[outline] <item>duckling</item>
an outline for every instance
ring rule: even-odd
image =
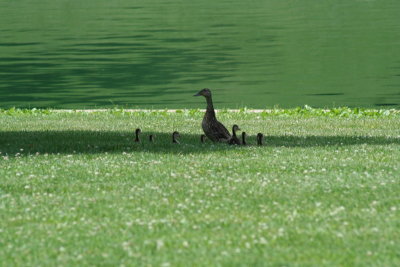
[[[175,131],[174,131],[172,135],[172,143],[173,143],[179,144],[180,142],[176,139],[180,137],[180,136],[179,132]]]
[[[139,128],[138,127],[135,131],[135,140],[133,141],[137,142],[141,142],[140,141],[139,135],[141,134],[141,129]]]
[[[200,139],[201,143],[205,143],[205,139],[206,137],[203,133],[200,137]]]
[[[239,126],[235,124],[234,126],[233,124],[232,131],[232,136],[228,143],[232,145],[240,145],[241,143],[236,134],[236,131],[241,129],[239,127]]]
[[[151,134],[149,136],[149,140],[152,144],[154,141],[154,136],[155,135]]]
[[[246,138],[246,132],[242,132],[242,145],[247,145],[245,138]]]
[[[205,96],[207,103],[207,107],[202,123],[202,128],[205,134],[211,141],[216,142],[227,142],[232,138],[229,132],[223,124],[219,122],[216,118],[215,111],[213,105],[211,92],[209,88],[204,88],[193,96]]]
[[[258,133],[257,136],[257,145],[262,146],[263,144],[263,134],[262,133]]]

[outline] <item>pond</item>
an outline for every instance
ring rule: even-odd
[[[0,108],[19,107],[86,108],[119,106],[129,108],[204,108],[204,100],[191,96],[205,86],[212,89],[217,108],[252,108],[291,107],[309,105],[316,107],[346,106],[400,108],[400,0],[328,0],[324,1],[306,0],[241,0],[221,1],[115,0],[84,0],[80,1],[60,0],[0,1]]]

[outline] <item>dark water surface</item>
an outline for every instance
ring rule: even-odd
[[[0,108],[21,107],[86,108],[115,106],[147,108],[204,108],[204,100],[192,97],[201,88],[208,87],[213,89],[216,106],[231,108],[244,107],[263,108],[276,106],[291,107],[307,104],[317,107],[346,106],[377,107],[400,107],[400,0],[328,0],[324,1],[306,0],[233,0],[229,1],[107,0],[22,0],[14,1],[2,0],[0,4]]]

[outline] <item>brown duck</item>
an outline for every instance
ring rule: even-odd
[[[202,127],[205,134],[211,141],[216,142],[227,142],[232,138],[229,132],[223,124],[219,122],[216,118],[215,111],[213,105],[211,93],[210,89],[205,88],[200,91],[193,96],[205,96],[207,103],[207,108],[202,123]]]
[[[175,131],[172,133],[172,143],[179,144],[181,143],[177,140],[177,138],[181,137],[180,136],[179,132]]]
[[[241,143],[239,139],[236,134],[236,131],[240,130],[239,126],[235,124],[234,126],[233,124],[232,131],[232,136],[231,138],[228,142],[229,144],[234,145],[240,145]]]
[[[152,134],[150,134],[149,136],[149,140],[152,144],[154,142],[155,136]]]
[[[138,142],[140,142],[140,137],[139,136],[141,133],[141,129],[139,128],[138,127],[135,131],[135,140],[133,141]]]
[[[262,146],[263,144],[263,137],[264,137],[262,133],[258,133],[257,136],[257,145]]]
[[[246,132],[242,132],[242,145],[247,145],[246,140]]]

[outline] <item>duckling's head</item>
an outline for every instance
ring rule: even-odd
[[[233,124],[232,131],[232,132],[236,132],[236,131],[240,130],[239,126],[235,124],[234,126]]]
[[[141,133],[141,129],[139,128],[138,127],[135,131],[135,132],[137,135]]]
[[[174,139],[179,138],[177,137],[181,137],[180,136],[179,132],[175,131],[174,131],[172,135]]]
[[[198,96],[211,97],[211,90],[207,88],[205,88],[201,90],[196,94],[193,96]]]

